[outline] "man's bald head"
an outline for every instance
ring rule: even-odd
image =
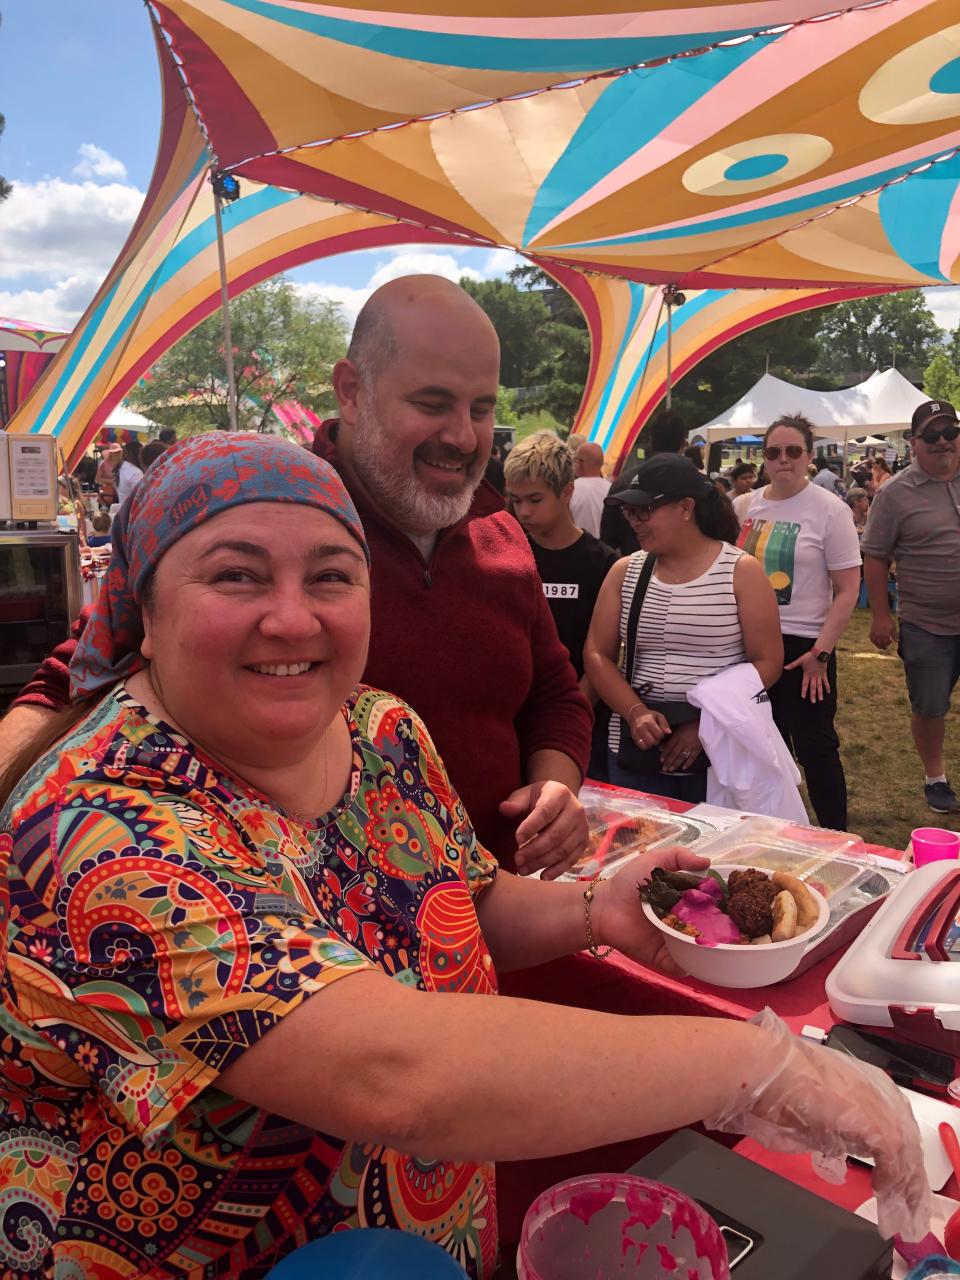
[[[337,448],[338,462],[378,510],[401,529],[419,536],[452,525],[467,514],[477,485],[481,482],[492,445],[499,372],[499,342],[486,314],[466,292],[441,276],[411,276],[389,282],[373,294],[359,315],[347,357],[335,365],[332,379],[340,408]]]
[[[424,274],[402,277],[385,283],[372,294],[357,316],[347,356],[356,366],[368,386],[374,385],[385,367],[400,356],[405,337],[412,341],[429,336],[423,331],[441,328],[448,333],[456,333],[459,341],[482,344],[499,354],[499,341],[492,323],[477,302],[458,285],[441,276]]]
[[[602,448],[594,442],[586,442],[577,449],[575,457],[576,474],[580,477],[590,478],[602,476],[602,470],[604,462],[604,456]]]

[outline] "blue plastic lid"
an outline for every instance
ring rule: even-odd
[[[906,1280],[947,1280],[951,1277],[960,1277],[960,1263],[944,1256],[932,1256],[927,1258],[908,1273]]]
[[[266,1280],[358,1280],[463,1280],[465,1273],[444,1249],[412,1233],[389,1229],[354,1229],[324,1236],[306,1244],[287,1257],[269,1272]]]

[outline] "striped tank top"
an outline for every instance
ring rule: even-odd
[[[633,687],[650,686],[646,697],[656,702],[683,700],[698,681],[745,660],[742,633],[733,583],[734,570],[743,551],[724,542],[713,564],[700,577],[683,584],[660,583],[654,568],[638,619],[633,673],[627,677]],[[621,672],[625,662],[627,627],[631,604],[647,553],[641,550],[631,556],[621,591],[620,636],[622,644]],[[611,751],[617,752],[620,742],[620,716],[612,715],[608,740]]]

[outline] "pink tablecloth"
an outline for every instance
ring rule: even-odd
[[[745,1019],[768,1004],[797,1033],[807,1024],[827,1029],[836,1022],[826,1001],[825,979],[842,954],[839,950],[796,978],[770,988],[739,990],[716,988],[690,979],[673,979],[616,954],[600,962],[584,952],[537,968],[503,976],[502,994],[621,1014],[718,1016]],[[664,1139],[662,1135],[547,1160],[502,1163],[498,1167],[499,1220],[502,1240],[517,1241],[525,1209],[543,1189],[562,1179],[580,1173],[625,1169]],[[816,1177],[806,1156],[773,1155],[746,1139],[736,1147],[739,1152],[843,1207],[854,1208],[870,1197],[869,1171],[859,1166],[850,1168],[846,1183],[838,1188]],[[869,851],[900,860],[902,852],[870,845]],[[680,813],[691,806],[667,800],[665,805]],[[523,1063],[504,1063],[505,1071],[523,1071]],[[943,1193],[953,1195],[956,1189],[951,1182]]]

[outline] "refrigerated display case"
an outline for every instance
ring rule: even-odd
[[[66,532],[52,528],[31,530],[0,530],[0,692],[6,702],[30,679],[39,664],[57,644],[68,636],[71,624],[81,608],[81,589],[78,534],[74,531]]]

